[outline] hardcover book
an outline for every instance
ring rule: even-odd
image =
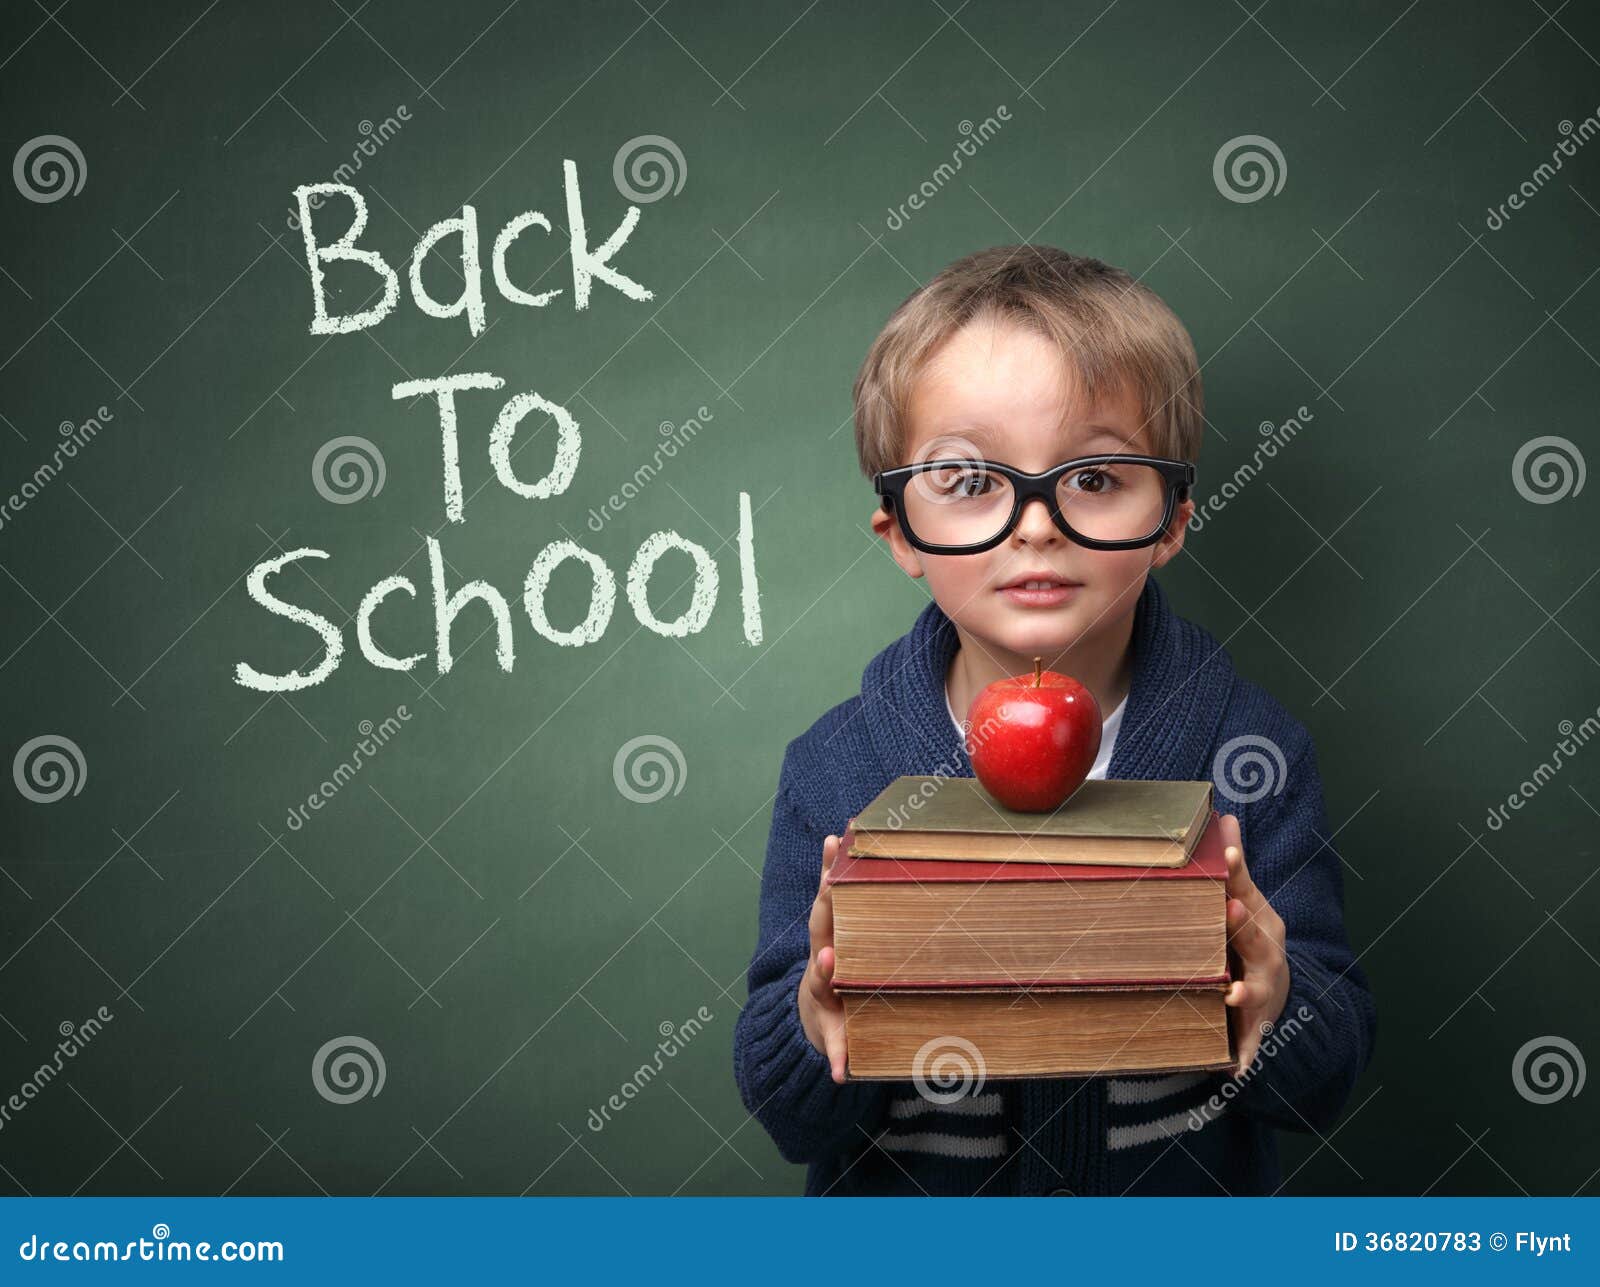
[[[912,776],[896,778],[852,820],[856,855],[881,857],[1173,867],[1186,863],[1211,812],[1211,782],[1088,779],[1055,811],[1041,814],[1013,811],[998,803],[975,778]]]

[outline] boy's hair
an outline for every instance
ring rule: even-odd
[[[951,335],[975,318],[999,318],[1026,325],[1055,343],[1092,402],[1127,385],[1137,397],[1157,455],[1194,461],[1198,457],[1203,421],[1203,389],[1193,342],[1182,323],[1160,297],[1119,268],[1047,245],[994,246],[954,262],[900,304],[870,347],[853,387],[855,434],[861,470],[867,477],[905,462],[906,416],[912,385],[933,353]]]

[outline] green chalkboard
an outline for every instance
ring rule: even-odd
[[[1600,249],[1595,12],[1510,5],[968,4],[77,3],[0,14],[0,94],[12,175],[0,199],[0,712],[0,1093],[0,1189],[41,1193],[797,1193],[802,1180],[740,1105],[730,1060],[781,753],[927,602],[873,538],[851,436],[850,382],[892,307],[951,260],[987,245],[1033,239],[1124,265],[1169,301],[1196,338],[1209,399],[1197,497],[1213,505],[1162,581],[1173,599],[1312,730],[1346,882],[1347,924],[1380,1003],[1380,1045],[1334,1137],[1284,1136],[1288,1192],[1592,1192],[1597,1098],[1529,1088],[1527,1043],[1556,1038],[1593,1060],[1599,803],[1600,593],[1595,544]],[[369,214],[359,242],[398,270],[395,309],[369,329],[318,334],[295,189],[349,185]],[[413,246],[470,204],[478,226],[484,318],[425,315],[406,280]],[[264,693],[236,682],[236,667],[309,671],[325,656],[316,633],[251,601],[251,569],[301,549],[270,584],[338,629],[344,655],[315,687]],[[565,539],[593,555],[553,565],[543,599],[554,634],[579,627],[595,575],[615,580],[615,612],[587,643],[543,638],[523,613],[524,582],[541,552]],[[448,592],[481,580],[508,600],[513,652],[503,669],[488,606],[463,608],[447,675],[436,665],[430,539]],[[394,397],[394,386],[455,373],[504,381],[457,394],[461,521],[450,521],[437,397]],[[718,588],[697,602],[693,553],[662,548],[644,611],[703,626],[676,638],[640,626],[628,567],[657,531],[704,549]],[[521,486],[572,468],[556,495],[522,495],[499,480],[489,446],[502,406],[532,392],[505,456]],[[650,294],[633,296],[572,257],[574,182],[591,251],[639,211],[611,266]],[[350,261],[325,266],[331,314],[381,303],[383,274]],[[411,578],[373,614],[375,644],[418,665],[388,670],[364,657],[354,623],[364,596],[390,575]],[[431,298],[458,298],[461,264],[435,253],[424,268]],[[511,299],[495,283],[496,234],[535,209],[502,254]],[[350,201],[332,192],[312,214],[336,237]],[[1298,416],[1293,438],[1263,457],[1267,432]],[[619,1111],[597,1110],[656,1063]]]

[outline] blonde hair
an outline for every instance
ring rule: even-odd
[[[1091,402],[1128,388],[1137,397],[1157,455],[1193,461],[1198,457],[1203,421],[1203,391],[1194,345],[1185,327],[1161,298],[1121,269],[1047,245],[1023,244],[991,247],[952,263],[898,306],[868,350],[853,388],[855,434],[860,466],[866,477],[903,463],[910,389],[930,358],[945,340],[974,319],[995,318],[1027,325],[1055,344]]]

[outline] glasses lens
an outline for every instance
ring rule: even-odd
[[[912,532],[927,544],[957,546],[980,544],[1001,533],[1010,515],[1014,499],[1011,481],[971,460],[953,459],[937,462],[910,477],[904,492],[904,517]]]
[[[1140,464],[1114,462],[1084,466],[1066,473],[1057,484],[1058,506],[1070,527],[1090,539],[1111,541],[1132,540],[1149,536],[1160,525],[1166,494],[1164,479],[1156,467]]]

